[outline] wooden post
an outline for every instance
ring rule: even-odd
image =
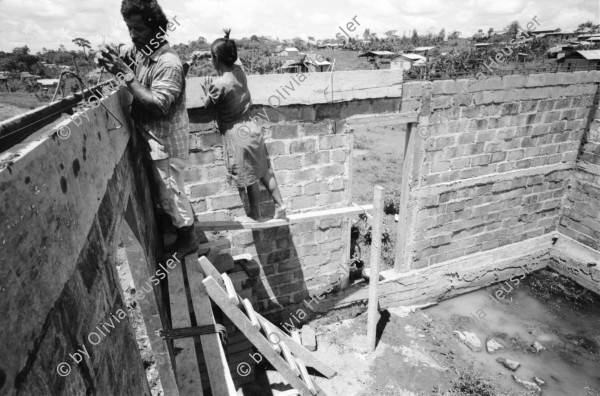
[[[416,134],[415,123],[408,123],[405,144],[405,149],[402,168],[401,193],[400,199],[399,218],[396,236],[396,244],[394,266],[395,271],[400,272],[404,272],[409,271],[408,264],[404,258],[406,245],[409,234],[409,229],[410,225],[408,221],[409,215],[409,210],[408,206],[410,190],[410,183],[412,179],[412,173],[416,147],[415,139],[419,138]]]
[[[375,186],[374,193],[371,251],[370,260],[368,313],[367,330],[367,339],[368,345],[371,351],[375,351],[376,341],[376,327],[379,319],[378,306],[378,295],[377,288],[379,280],[379,273],[381,249],[382,227],[384,199],[384,188],[380,186]]]

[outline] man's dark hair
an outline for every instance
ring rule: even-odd
[[[169,22],[161,7],[156,0],[122,0],[121,13],[124,19],[128,19],[135,15],[141,15],[147,27],[151,29],[155,34],[161,31],[160,29],[166,30]]]

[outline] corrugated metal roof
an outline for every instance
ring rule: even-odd
[[[413,49],[413,51],[428,51],[436,47],[434,46],[428,46],[430,47],[425,46],[423,47],[418,47]]]
[[[591,60],[600,60],[600,50],[578,50],[580,51],[576,51],[586,59]]]
[[[382,56],[394,56],[397,54],[396,53],[388,51],[370,51],[359,55],[359,57],[363,57]]]
[[[416,54],[408,53],[402,53],[404,54],[400,54],[395,58],[402,57],[412,61],[426,60],[426,58],[424,56]]]

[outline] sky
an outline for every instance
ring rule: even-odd
[[[354,18],[359,24],[351,35],[362,34],[367,27],[381,38],[387,30],[397,30],[398,35],[416,29],[420,33],[437,33],[444,27],[447,34],[455,30],[462,32],[461,37],[468,37],[482,28],[486,33],[491,26],[498,31],[516,19],[524,27],[534,18],[540,23],[538,29],[560,28],[564,31],[572,31],[581,23],[590,20],[600,25],[600,0],[344,0],[303,0],[299,2],[275,0],[158,0],[168,18],[176,17],[179,24],[169,39],[172,44],[187,43],[202,36],[211,42],[222,35],[222,28],[232,28],[231,38],[249,37],[253,34],[281,39],[299,37],[332,38]],[[26,45],[35,53],[45,48],[56,49],[62,44],[68,49],[76,49],[71,39],[78,37],[87,38],[94,48],[104,42],[125,43],[130,41],[120,13],[121,0],[0,0],[0,14],[2,18],[0,25],[0,51],[12,51],[13,48]]]

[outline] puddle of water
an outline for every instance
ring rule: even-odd
[[[516,391],[524,391],[512,378],[513,373],[495,361],[500,357],[518,361],[522,366],[514,373],[523,380],[532,381],[535,375],[547,383],[542,388],[545,395],[600,395],[600,304],[591,302],[583,302],[576,311],[570,302],[552,298],[545,303],[538,297],[527,281],[512,290],[504,283],[457,297],[425,310],[428,317],[448,323],[453,330],[470,331],[476,334],[482,342],[483,351],[474,353],[461,343],[460,348],[473,359],[475,368],[486,372],[501,385]],[[487,338],[494,338],[505,346],[504,350],[489,355],[485,348]],[[536,340],[547,349],[534,354],[529,348]],[[491,298],[501,284],[504,288],[503,299]]]

